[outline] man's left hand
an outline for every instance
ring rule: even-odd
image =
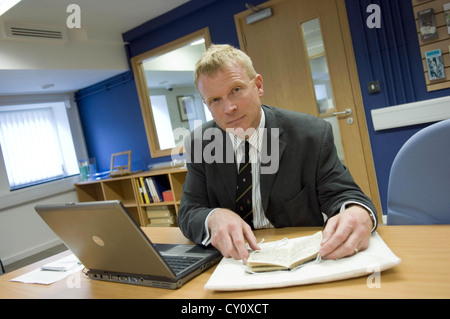
[[[372,220],[367,210],[360,206],[356,205],[353,205],[342,212],[329,219],[323,233],[323,242],[319,254],[324,259],[337,259],[354,255],[358,252],[368,248],[373,224]]]

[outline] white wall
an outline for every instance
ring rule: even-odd
[[[70,178],[64,181],[58,181],[11,192],[9,186],[3,161],[3,157],[0,152],[0,258],[5,265],[30,256],[57,245],[61,243],[58,237],[51,231],[34,210],[35,205],[39,204],[62,203],[78,200],[74,189],[73,184],[78,178]]]
[[[67,192],[5,209],[0,211],[0,257],[5,265],[30,256],[55,246],[61,243],[58,237],[51,231],[34,210],[34,206],[40,204],[63,203],[77,201],[76,192],[73,190]]]
[[[68,41],[65,43],[55,43],[50,40],[10,40],[0,37],[1,42],[0,51],[0,70],[25,70],[48,69],[63,69],[67,70],[74,69],[87,69],[100,70],[105,69],[120,70],[129,70],[125,49],[120,34],[112,36],[106,33],[95,35],[91,30],[88,34],[84,29],[76,29],[74,30],[68,30]],[[4,33],[2,24],[0,22],[0,36]]]

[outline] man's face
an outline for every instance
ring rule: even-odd
[[[261,118],[261,104],[260,99],[263,95],[263,81],[261,75],[256,75],[254,79],[250,79],[243,67],[234,63],[219,70],[211,76],[201,74],[198,79],[198,89],[210,111],[217,125],[224,130],[242,128],[244,131],[250,128],[257,128]]]

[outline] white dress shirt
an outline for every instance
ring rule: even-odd
[[[269,228],[273,227],[265,216],[262,206],[260,187],[260,180],[261,160],[260,156],[262,148],[263,132],[265,125],[265,118],[264,111],[261,109],[262,116],[258,128],[247,140],[250,145],[249,156],[249,160],[252,165],[252,193],[253,215],[253,225],[255,229]],[[244,156],[244,148],[245,140],[238,137],[230,133],[228,133],[232,141],[236,160],[236,170],[239,171],[239,166]]]

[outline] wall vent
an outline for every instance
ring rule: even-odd
[[[4,22],[4,38],[7,40],[12,40],[33,41],[49,43],[67,43],[67,33],[65,28],[51,26],[39,25],[35,25],[20,23],[13,22]]]

